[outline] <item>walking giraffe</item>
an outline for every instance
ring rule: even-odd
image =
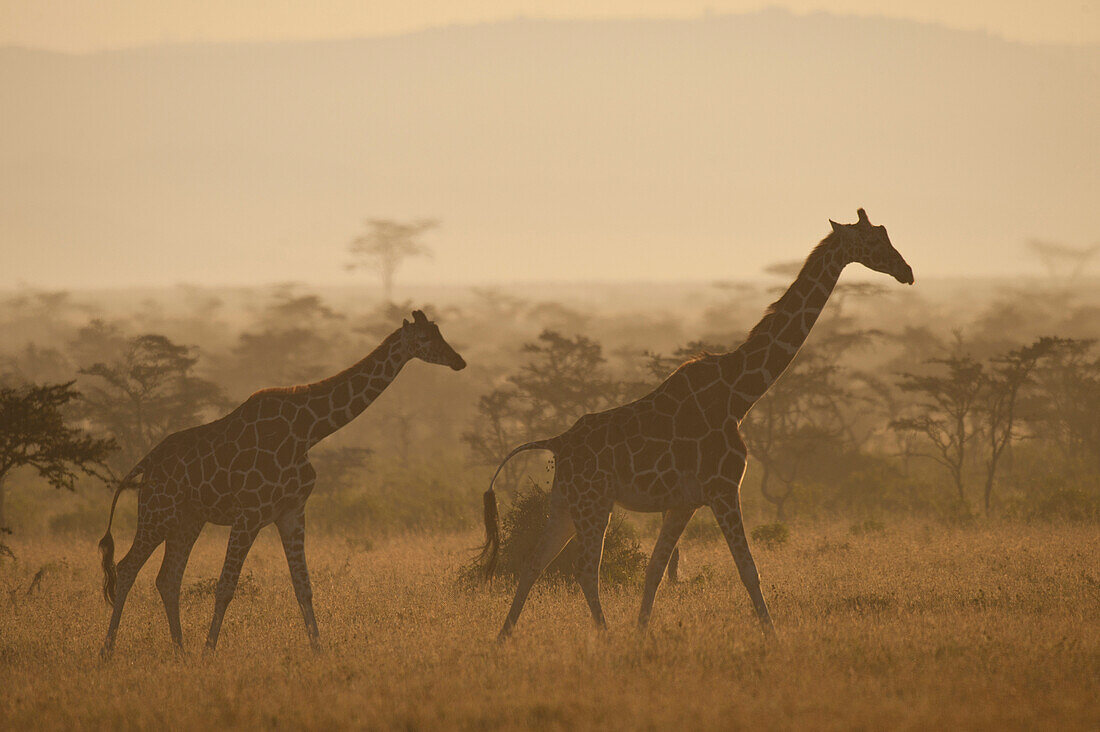
[[[259,390],[228,415],[216,421],[169,435],[143,458],[121,482],[113,498],[107,531],[100,544],[104,574],[104,596],[113,609],[102,655],[110,655],[126,598],[137,574],[155,548],[163,542],[167,545],[156,584],[163,601],[173,642],[183,648],[178,606],[182,576],[193,545],[206,522],[231,526],[226,558],[215,592],[215,609],[205,647],[215,649],[224,613],[234,593],[245,557],[262,527],[274,522],[278,529],[311,645],[318,646],[318,633],[312,605],[312,593],[304,552],[304,505],[313,488],[315,475],[308,458],[309,449],[363,412],[396,377],[406,363],[415,358],[461,370],[467,364],[443,338],[437,326],[418,310],[364,359],[344,371],[314,384]],[[139,475],[138,524],[133,544],[116,569],[110,527],[118,497]]]
[[[506,461],[523,450],[548,450],[555,456],[555,472],[548,519],[542,537],[520,577],[515,597],[499,636],[505,639],[515,626],[533,582],[575,535],[580,545],[576,574],[597,627],[606,626],[599,598],[599,572],[605,532],[614,503],[635,511],[664,513],[661,529],[647,568],[639,621],[641,628],[647,624],[657,590],[680,535],[697,509],[705,504],[713,510],[765,632],[772,632],[772,621],[760,588],[759,576],[745,537],[738,490],[746,467],[746,449],[739,433],[739,423],[796,356],[847,264],[855,262],[911,285],[914,272],[892,245],[884,227],[871,224],[862,208],[855,224],[843,225],[830,221],[833,231],[810,253],[792,286],[769,308],[741,347],[729,353],[706,355],[682,365],[651,393],[626,405],[582,417],[564,434],[515,447],[497,470],[485,495],[486,543],[482,552],[488,576],[493,575],[500,539],[493,483]]]

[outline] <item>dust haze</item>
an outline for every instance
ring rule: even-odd
[[[915,14],[898,18],[765,10],[736,15],[503,18],[486,11],[464,26],[386,17],[369,37],[334,38],[321,21],[243,35],[228,21],[198,42],[147,43],[156,26],[113,27],[0,50],[0,689],[0,717],[19,727],[370,727],[374,728],[913,727],[1096,728],[1100,715],[1093,688],[1100,643],[1096,534],[1100,519],[1100,141],[1100,49],[1095,44],[1000,37],[1006,24]],[[568,433],[574,450],[511,452]],[[670,393],[677,406],[643,413]]]

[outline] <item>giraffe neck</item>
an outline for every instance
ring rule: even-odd
[[[753,328],[744,344],[734,351],[720,358],[736,365],[731,408],[739,421],[787,368],[803,344],[832,292],[847,261],[843,256],[839,243],[830,234],[812,251],[795,280],[782,296],[768,308],[762,320]]]
[[[306,437],[311,446],[348,424],[366,409],[392,382],[409,359],[401,342],[401,333],[400,329],[389,336],[373,351],[363,359],[342,372],[306,387],[305,392],[308,407],[315,415],[316,421],[309,425]]]

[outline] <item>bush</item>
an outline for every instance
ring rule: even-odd
[[[502,540],[500,549],[499,570],[501,574],[515,580],[523,570],[533,554],[541,537],[549,515],[550,493],[532,483],[526,490],[519,490],[511,506],[501,521]],[[605,538],[600,574],[603,585],[620,586],[638,584],[644,575],[647,557],[641,549],[635,528],[619,513],[612,516]],[[571,541],[547,568],[544,574],[559,580],[575,578],[575,564],[579,551],[577,542]]]
[[[773,549],[783,545],[788,541],[790,532],[786,524],[779,522],[766,524],[755,527],[751,532],[751,536],[753,540],[765,548],[769,549]]]

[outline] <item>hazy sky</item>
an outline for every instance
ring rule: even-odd
[[[686,17],[708,12],[723,13],[778,7],[801,13],[817,11],[863,15],[877,15],[943,24],[955,28],[978,29],[1021,42],[1100,43],[1100,0],[857,0],[708,0],[699,3],[682,0],[527,0],[509,3],[502,0],[371,0],[307,0],[0,0],[0,43],[76,52],[165,42],[312,39],[399,33],[437,25],[494,21],[520,16],[554,18],[646,17]]]

